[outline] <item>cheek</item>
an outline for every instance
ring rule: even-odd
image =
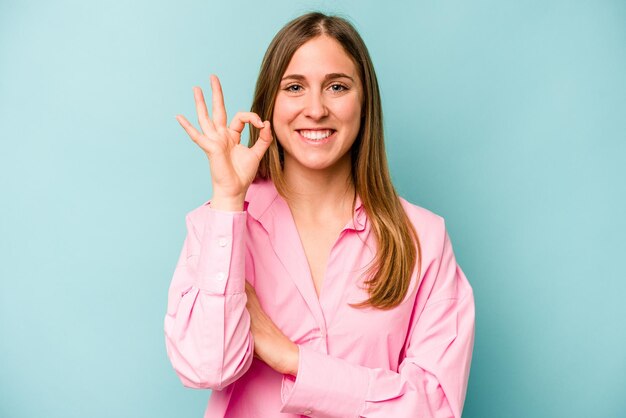
[[[277,129],[287,123],[294,119],[298,112],[298,107],[296,102],[292,100],[284,100],[279,96],[276,100],[273,113],[274,123]]]
[[[345,123],[351,124],[357,127],[357,129],[360,124],[361,114],[361,106],[358,100],[352,100],[342,103],[336,107],[334,114]]]
[[[279,143],[284,147],[288,148],[288,144],[284,142],[289,135],[290,128],[289,125],[294,119],[297,113],[291,101],[287,100],[281,100],[280,95],[276,100],[274,107],[272,124],[274,132]]]

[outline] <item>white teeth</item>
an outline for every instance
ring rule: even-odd
[[[302,130],[301,129],[300,134],[306,138],[312,140],[320,140],[324,139],[328,137],[332,134],[332,130]]]

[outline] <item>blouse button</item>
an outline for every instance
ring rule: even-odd
[[[225,275],[226,276],[224,272],[220,272],[216,275],[216,279],[221,281],[225,279]]]
[[[220,238],[218,241],[218,245],[221,247],[225,247],[227,245],[228,241],[226,238]]]

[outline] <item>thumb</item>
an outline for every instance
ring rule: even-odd
[[[251,149],[260,161],[263,156],[269,147],[273,139],[269,121],[263,122],[264,126],[260,131],[259,137]]]

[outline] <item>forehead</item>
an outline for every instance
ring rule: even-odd
[[[333,38],[323,35],[308,41],[296,50],[284,74],[299,74],[309,77],[319,77],[323,78],[326,74],[333,73],[344,73],[351,76],[356,79],[357,73],[356,67],[352,59],[345,51],[341,44]]]

